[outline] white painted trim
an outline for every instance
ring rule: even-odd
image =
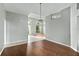
[[[6,34],[6,19],[4,19],[4,44],[6,44],[6,37],[7,39]]]
[[[5,48],[4,45],[6,42],[6,19],[4,18],[6,18],[5,14],[5,10],[3,8],[4,13],[4,17],[3,22],[4,20],[4,37],[3,41],[4,39],[3,46],[3,47],[1,51],[0,52],[0,56]]]
[[[25,41],[13,42],[8,43],[10,44],[4,44],[3,48],[0,52],[0,56],[1,54],[6,47],[10,47],[23,44],[27,43],[26,39]]]
[[[52,40],[46,39],[46,40],[57,43],[58,44],[63,45],[67,47],[71,48],[75,51],[78,52],[78,51],[70,46],[59,42]]]
[[[3,48],[0,52],[0,56],[2,53],[5,48],[3,46]]]
[[[69,47],[71,46],[58,42],[53,40],[47,39],[46,40],[57,43],[58,44],[64,45],[65,46]]]
[[[23,44],[27,43],[27,40],[23,40],[25,41],[14,42],[10,42],[9,44],[4,45],[4,48],[9,47],[10,47]]]
[[[23,44],[28,43],[25,41],[20,41],[22,42],[18,42],[7,44],[5,46],[2,50],[0,54],[1,54],[4,49],[4,48],[9,47],[10,47]],[[79,51],[78,51],[70,46],[59,42],[52,40],[46,39],[46,40],[57,43],[58,44],[63,45],[72,49],[77,52],[79,52]],[[45,40],[44,38],[43,40]]]
[[[70,37],[71,43],[71,48],[75,50],[76,51],[77,51],[77,38],[78,40],[77,35],[77,13],[78,13],[76,8],[77,6],[75,2],[71,7],[71,11],[70,24],[70,33],[71,37],[70,35],[71,39]],[[75,43],[73,42],[75,41]],[[75,39],[76,39],[76,40],[75,40]]]
[[[76,48],[70,47],[71,48],[75,51],[78,52],[78,50],[74,49]]]

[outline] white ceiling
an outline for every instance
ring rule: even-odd
[[[20,13],[26,15],[31,14],[29,13],[34,13],[39,15],[40,13],[40,4],[38,3],[4,3],[4,6],[5,10],[13,12]],[[41,10],[42,8],[42,10],[41,14],[42,12],[42,16],[44,16],[44,17],[48,15],[56,12],[60,10],[70,6],[71,5],[73,4],[70,3],[43,3],[42,6]]]

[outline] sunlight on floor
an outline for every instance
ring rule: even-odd
[[[43,52],[41,51],[40,50],[41,48],[42,50],[43,46],[42,40],[46,38],[44,35],[40,34],[37,35],[31,35],[33,36],[29,35],[28,37],[28,41],[27,48],[27,55],[30,55],[34,52],[31,52],[35,49],[33,48],[39,48],[40,54],[41,53]],[[35,43],[32,43],[38,41],[42,41],[37,43],[33,44]],[[33,53],[37,54],[37,51],[38,50],[35,50],[36,52]],[[33,41],[32,42],[32,40],[33,40]]]

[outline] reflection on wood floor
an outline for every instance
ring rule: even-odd
[[[45,40],[41,40],[43,41],[39,41],[28,44],[29,45],[25,44],[19,45],[5,48],[1,55],[4,56],[75,56],[79,55],[79,53],[78,53],[72,49],[70,48],[56,43]]]

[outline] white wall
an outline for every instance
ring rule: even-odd
[[[51,20],[51,15],[49,15],[49,16],[46,17],[46,33],[48,40],[54,41],[65,44],[70,46],[70,8],[69,7],[65,9],[60,11],[61,12],[59,12],[52,14],[53,15],[58,15],[58,14],[62,16],[60,18],[52,19]]]
[[[4,12],[2,4],[0,4],[0,52],[3,48],[4,44],[4,24],[5,16],[5,12]]]
[[[10,12],[6,12],[6,21],[7,25],[6,23],[7,28],[6,26],[7,30],[7,33],[6,31],[7,35],[6,44],[14,43],[18,42],[25,41],[27,42],[28,38],[28,17],[24,15],[19,14]]]

